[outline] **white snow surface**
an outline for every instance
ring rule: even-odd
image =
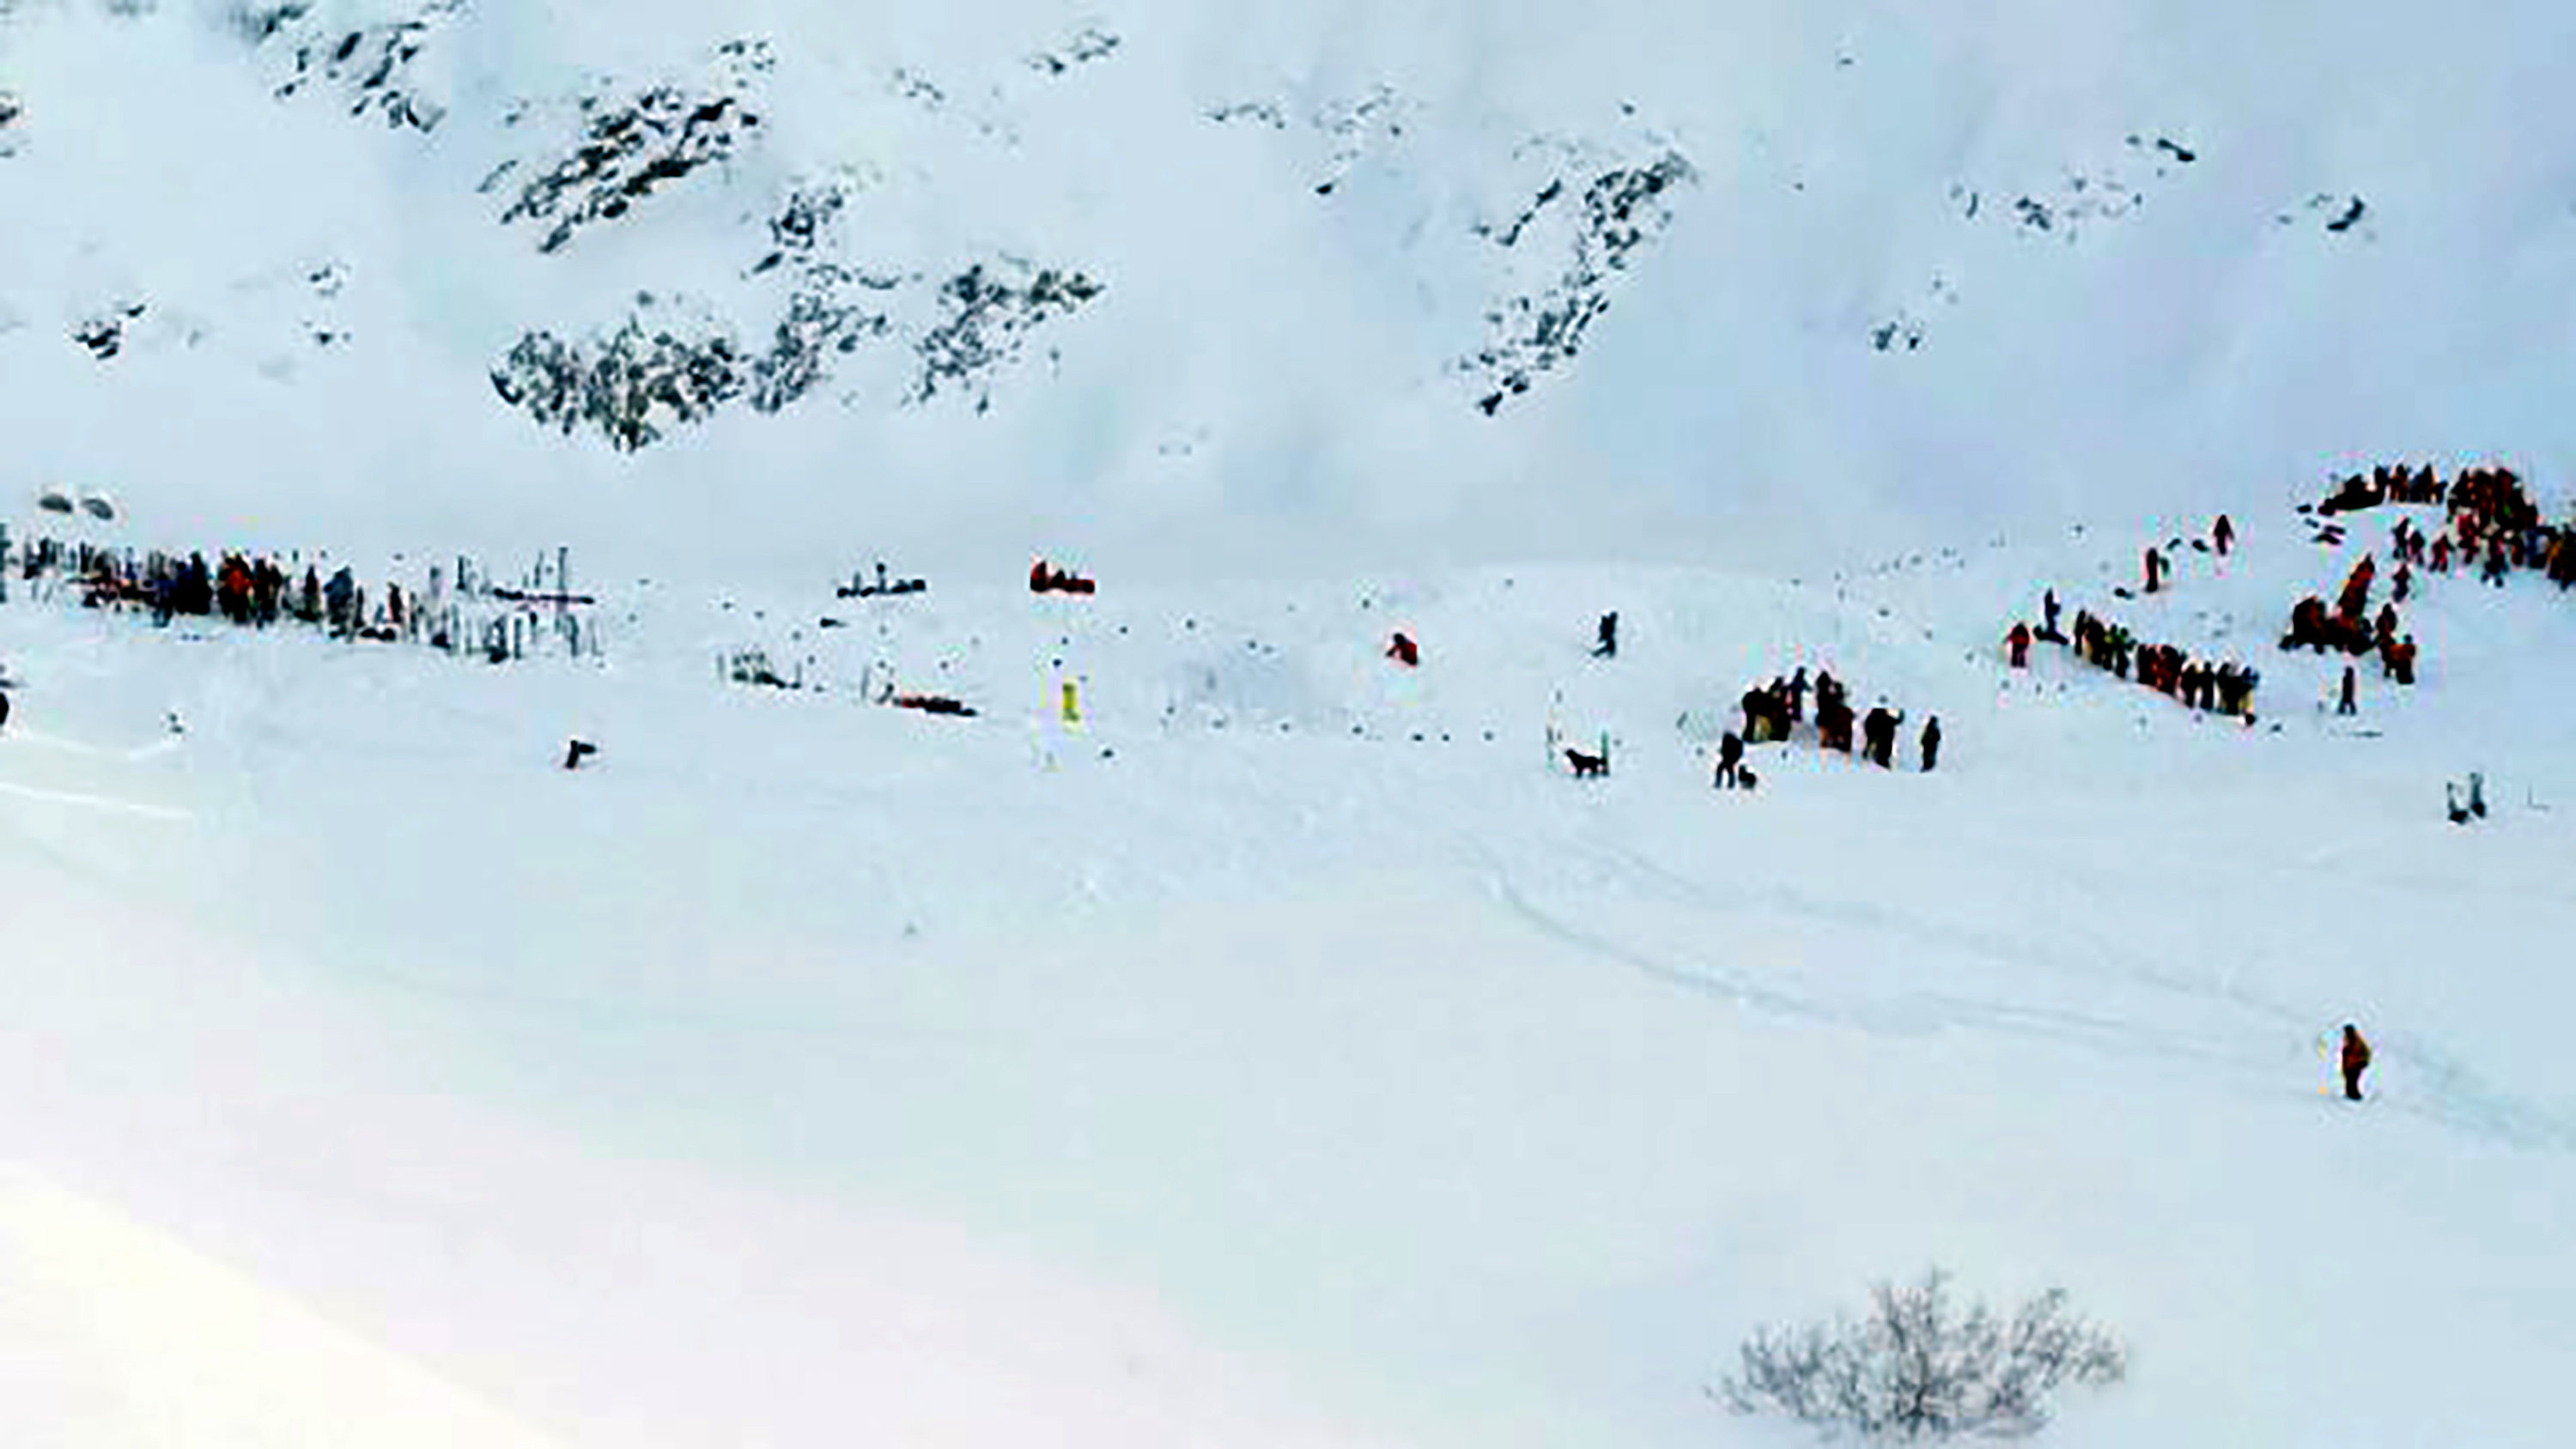
[[[2576,609],[2544,584],[2436,579],[2412,616],[2428,662],[2412,694],[2367,685],[2358,722],[2322,713],[2331,666],[2269,648],[2282,600],[2341,568],[2282,512],[2224,566],[2188,551],[2173,593],[2119,604],[2128,545],[1987,546],[1805,584],[1629,566],[1110,591],[1081,604],[971,586],[890,601],[695,599],[630,587],[608,660],[490,667],[418,651],[104,615],[19,594],[0,614],[18,709],[0,743],[0,909],[7,913],[7,1362],[35,1379],[37,1443],[734,1443],[1787,1444],[1793,1431],[1724,1414],[1704,1396],[1750,1328],[1848,1307],[1872,1280],[1939,1263],[1998,1296],[2060,1282],[2132,1344],[2131,1381],[2069,1402],[2054,1437],[2070,1444],[2557,1442],[2552,1370],[2570,1354],[2576,1081],[2560,1048],[2575,776],[2558,716]],[[1712,793],[1699,720],[1792,659],[1826,662],[1877,696],[1945,721],[1942,769],[1886,774],[1796,747],[1757,749],[1758,793]],[[1991,639],[2035,576],[2160,634],[2261,663],[2268,717],[2254,728],[2205,720],[2044,649],[2027,676],[2002,670]],[[721,686],[703,641],[754,640],[828,607],[851,627],[808,634],[804,693]],[[960,721],[865,705],[853,685],[880,664],[985,710]],[[2380,1047],[2368,1103],[2330,1099],[2330,1033],[2349,1018]],[[1550,716],[1573,738],[1610,737],[1615,775],[1581,784],[1541,763]],[[2442,820],[2439,781],[2483,767],[2496,813],[2470,831]],[[201,1322],[231,1356],[205,1363],[148,1347]],[[1622,656],[1588,658],[1590,613],[1621,606]],[[1418,673],[1376,657],[1390,624],[1424,640]],[[1080,729],[1055,716],[1061,678],[1088,683]],[[579,773],[556,767],[573,732],[604,744]]]
[[[127,547],[329,549],[375,579],[463,550],[513,562],[569,544],[606,654],[493,668],[416,650],[95,612],[11,578],[0,648],[0,1440],[52,1446],[1665,1446],[1807,1442],[1709,1399],[1749,1331],[1857,1307],[1870,1282],[1939,1265],[1996,1299],[2059,1283],[2132,1350],[2126,1384],[2067,1396],[2051,1444],[2563,1445],[2562,1366],[2576,1360],[2576,984],[2576,763],[2567,728],[2576,603],[2539,581],[2424,580],[2422,683],[2332,717],[2333,665],[2271,645],[2296,597],[2326,592],[2396,510],[2320,549],[2290,510],[2336,468],[2511,460],[2564,519],[2576,440],[2559,395],[2576,281],[2565,127],[2544,102],[2576,46],[2563,5],[1881,3],[1262,5],[473,4],[439,17],[413,76],[436,129],[389,127],[325,84],[281,102],[281,53],[245,45],[228,4],[1,1],[0,520]],[[642,289],[758,340],[778,299],[746,274],[787,185],[853,177],[843,259],[929,277],[1015,255],[1107,284],[966,398],[903,404],[876,354],[775,417],[735,407],[632,456],[508,412],[486,375],[523,331],[613,327]],[[475,185],[584,94],[702,73],[716,43],[756,34],[774,48],[762,140],[549,257]],[[1482,240],[1544,186],[1670,151],[1692,167],[1573,361],[1486,417],[1454,364],[1486,341],[1484,311],[1564,265]],[[1936,774],[1758,748],[1759,792],[1713,793],[1708,749],[1745,683],[1821,663],[1947,737]],[[2265,671],[2256,728],[2198,718],[2049,650],[2007,672],[1995,641],[2041,590]],[[2120,601],[2140,550],[2231,511],[2245,547],[2226,562],[2185,549],[2171,594]],[[921,597],[837,601],[831,584],[876,555],[932,580]],[[2346,1020],[2378,1046],[2368,1103],[2335,1100],[2329,1048]],[[1020,574],[1043,551],[1102,578],[1096,599],[1032,599]],[[1549,730],[1611,745],[1613,776],[1576,783],[1544,755]],[[808,689],[727,686],[719,656],[756,646]],[[884,681],[970,700],[973,720],[868,706]],[[116,524],[37,513],[44,487],[116,498]],[[321,0],[329,33],[440,7]],[[2493,816],[2455,829],[2441,790],[2481,769]],[[70,333],[139,300],[113,359]],[[1618,609],[1621,657],[1589,658],[1593,617]],[[1423,642],[1417,672],[1380,657],[1391,629]]]

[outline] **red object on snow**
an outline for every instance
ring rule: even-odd
[[[1406,667],[1418,667],[1420,663],[1418,645],[1406,634],[1400,631],[1394,634],[1386,653],[1387,657]]]
[[[1041,594],[1055,592],[1078,595],[1093,595],[1096,591],[1095,581],[1054,568],[1042,558],[1033,563],[1029,578],[1031,592]]]

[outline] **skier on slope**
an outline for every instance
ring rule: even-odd
[[[1596,658],[1615,658],[1617,654],[1618,612],[1612,611],[1600,617],[1597,628],[1597,643],[1593,653]]]
[[[2346,1100],[2363,1101],[2360,1083],[2363,1074],[2371,1064],[2372,1056],[2371,1048],[2354,1024],[2346,1023],[2342,1029],[2340,1064]]]
[[[1719,749],[1719,760],[1713,784],[1717,788],[1735,788],[1741,785],[1740,767],[1745,747],[1743,739],[1733,731],[1727,731],[1722,736]]]
[[[1920,737],[1920,767],[1922,772],[1929,773],[1936,768],[1942,733],[1937,715],[1928,718]]]

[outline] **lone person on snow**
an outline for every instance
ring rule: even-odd
[[[1920,737],[1921,771],[1927,773],[1932,772],[1936,766],[1942,734],[1937,716],[1928,718]]]
[[[2364,1100],[2360,1085],[2361,1077],[2371,1063],[2372,1057],[2371,1049],[2354,1024],[2346,1023],[2342,1029],[2340,1064],[2346,1099],[2352,1101]]]
[[[1612,611],[1601,616],[1597,629],[1598,642],[1593,652],[1595,657],[1606,658],[1615,658],[1617,653],[1618,612]]]

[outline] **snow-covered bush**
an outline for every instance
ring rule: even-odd
[[[2062,1384],[2108,1385],[2125,1376],[2125,1350],[2108,1332],[2070,1313],[2065,1290],[2053,1288],[2029,1300],[2007,1318],[1977,1302],[1960,1314],[1949,1299],[1947,1275],[1936,1269],[1915,1284],[1876,1284],[1868,1317],[1797,1328],[1760,1330],[1740,1348],[1740,1370],[1721,1384],[1725,1402],[1738,1413],[1781,1413],[1821,1428],[1829,1438],[1847,1429],[1869,1439],[1919,1440],[1972,1434],[2002,1438],[2028,1436],[2047,1426],[2052,1393]]]

